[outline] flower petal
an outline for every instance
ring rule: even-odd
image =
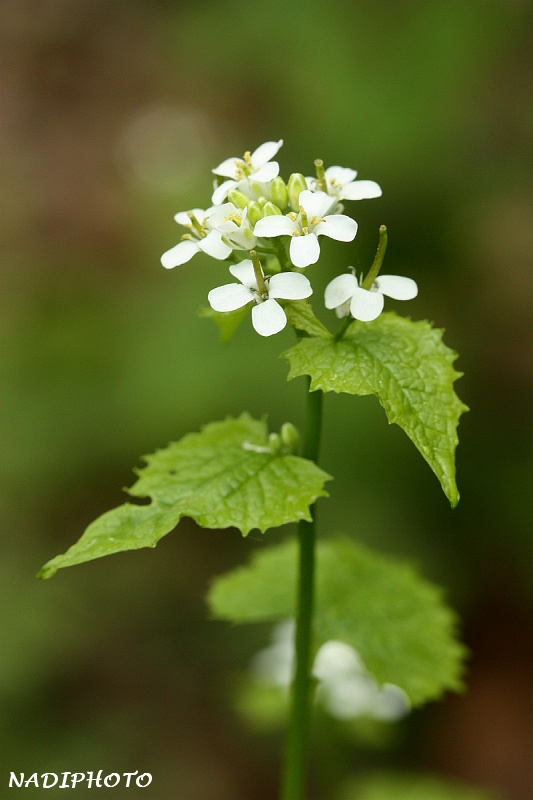
[[[303,190],[299,196],[299,203],[304,209],[310,220],[313,216],[320,217],[324,216],[331,207],[332,203],[332,197],[321,191],[313,192],[309,190]]]
[[[375,282],[377,291],[387,296],[397,300],[409,300],[415,298],[418,293],[418,288],[415,281],[407,277],[392,275],[379,275]]]
[[[170,269],[187,262],[199,251],[198,245],[196,241],[188,240],[184,240],[164,253],[161,257],[161,263],[166,269]]]
[[[349,273],[345,273],[333,279],[326,288],[325,293],[325,306],[329,309],[336,308],[340,306],[353,296],[354,292],[358,287],[357,280],[353,274]]]
[[[179,224],[183,226],[190,227],[191,223],[189,216],[190,211],[182,211],[184,212],[179,212],[174,215],[174,220]],[[202,225],[207,212],[202,209],[196,208],[191,210],[197,221]]]
[[[229,272],[243,284],[251,290],[253,289],[257,290],[258,289],[252,261],[250,259],[246,259],[239,263],[231,266],[230,265]]]
[[[332,181],[343,186],[355,180],[357,173],[355,170],[338,166],[333,166],[325,169],[325,176],[328,186]]]
[[[326,216],[323,221],[318,223],[314,228],[315,235],[325,235],[336,240],[347,242],[352,241],[357,233],[358,225],[356,221],[346,215],[338,214]]]
[[[356,287],[350,304],[350,312],[354,318],[365,322],[374,320],[380,315],[383,309],[384,301],[383,295],[379,292],[366,290],[361,287]]]
[[[254,306],[252,309],[252,324],[257,333],[263,336],[270,336],[282,330],[286,325],[287,320],[285,312],[275,299],[271,298],[264,302]]]
[[[237,164],[243,164],[242,159],[236,158],[229,158],[220,163],[217,167],[212,170],[213,174],[219,175],[233,179],[237,179]]]
[[[271,141],[264,143],[257,148],[251,155],[251,162],[254,169],[258,169],[271,160],[277,153],[283,144],[283,140],[281,138],[278,142]]]
[[[290,257],[293,264],[298,267],[305,267],[318,261],[320,254],[320,246],[317,238],[314,232],[303,236],[295,236],[291,239],[290,248]]]
[[[255,236],[260,237],[274,237],[284,235],[291,235],[297,228],[295,223],[287,216],[271,215],[258,220],[255,226],[254,231]]]
[[[353,200],[370,199],[379,197],[383,194],[381,188],[376,182],[369,180],[360,180],[358,181],[354,181],[345,185],[340,193],[340,197],[343,199]]]
[[[233,311],[242,307],[249,303],[253,298],[253,294],[250,289],[243,285],[232,283],[211,290],[208,295],[208,300],[211,306],[215,311],[222,312],[226,312]]]
[[[215,205],[220,205],[226,199],[227,195],[232,189],[236,187],[238,182],[235,180],[227,180],[215,188],[212,195],[211,202]]]
[[[296,300],[304,299],[308,297],[312,294],[312,288],[308,279],[303,274],[292,272],[287,272],[273,275],[268,284],[269,297]]]
[[[213,230],[208,233],[206,237],[198,241],[197,245],[200,250],[215,259],[222,260],[226,259],[232,251],[232,248],[222,241],[222,234],[218,231]]]
[[[259,183],[267,183],[275,178],[279,173],[279,166],[278,162],[269,162],[263,166],[256,172],[251,176],[251,181]]]

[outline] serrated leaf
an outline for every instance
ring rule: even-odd
[[[443,602],[440,590],[419,577],[412,568],[377,555],[349,540],[319,542],[317,550],[315,636],[317,648],[328,640],[340,640],[352,646],[361,657],[366,667],[379,683],[392,683],[402,688],[415,705],[437,698],[446,690],[460,690],[461,664],[466,651],[455,639],[456,616]],[[297,557],[296,543],[289,542],[257,555],[250,565],[216,579],[207,597],[213,616],[239,623],[275,620],[295,616]]]
[[[329,476],[310,461],[284,451],[278,437],[269,437],[265,421],[256,421],[246,413],[237,418],[209,424],[199,433],[188,434],[181,440],[145,458],[147,466],[137,471],[139,479],[128,491],[131,496],[152,498],[149,505],[124,504],[102,515],[88,527],[78,542],[65,553],[53,559],[44,566],[38,577],[49,578],[59,569],[121,551],[155,546],[160,539],[172,530],[183,516],[191,517],[202,527],[217,528],[238,527],[245,536],[254,527],[262,531],[302,519],[310,519],[310,507],[318,497],[326,494],[323,487]]]
[[[296,329],[304,332],[311,336],[326,337],[332,337],[327,328],[321,323],[315,315],[311,306],[306,300],[300,301],[292,301],[285,306],[285,310],[289,324]]]
[[[433,775],[397,774],[375,773],[350,782],[345,786],[338,796],[338,800],[494,800],[495,795],[487,790],[464,785],[439,778]]]
[[[440,482],[443,490],[453,507],[458,503],[459,495],[455,479],[455,449],[458,443],[457,428],[460,415],[467,409],[454,392],[453,383],[461,374],[452,367],[457,354],[442,343],[442,330],[434,329],[427,321],[415,322],[387,312],[371,323],[353,322],[343,339],[337,342],[330,338],[304,338],[295,346],[283,354],[290,362],[289,379],[304,375],[311,376],[311,390],[342,392],[358,395],[375,394],[386,412],[389,422],[397,424],[404,430],[428,463]]]
[[[201,307],[198,314],[202,318],[213,319],[219,330],[221,344],[228,344],[246,316],[249,312],[249,307],[246,305],[236,310],[229,312],[218,312],[210,307]]]

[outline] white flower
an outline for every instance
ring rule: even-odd
[[[255,654],[250,665],[251,670],[255,677],[264,684],[276,686],[284,690],[289,688],[294,676],[295,649],[294,645],[295,631],[295,619],[289,619],[277,624],[272,631],[271,638],[271,645]]]
[[[227,203],[213,208],[210,213],[208,223],[211,228],[223,235],[223,241],[232,246],[231,249],[250,250],[254,248],[256,244],[256,239],[250,222],[247,218],[247,208],[239,209],[232,203]]]
[[[406,277],[391,275],[379,275],[374,282],[370,290],[362,288],[358,283],[354,274],[346,273],[335,278],[327,286],[325,292],[325,304],[328,309],[336,309],[337,316],[341,317],[346,316],[350,313],[354,318],[364,322],[376,319],[383,310],[384,300],[384,295],[397,300],[409,300],[415,298],[419,292],[415,281]]]
[[[304,214],[283,216],[277,215],[267,216],[257,222],[253,232],[259,237],[274,237],[284,235],[289,235],[293,237],[290,244],[290,257],[293,264],[298,267],[304,267],[317,262],[320,254],[320,247],[317,236],[324,235],[337,240],[346,242],[354,240],[357,230],[357,223],[348,216],[338,214],[326,215],[331,206],[331,198],[323,192],[313,192],[309,190],[305,190],[300,193],[299,202]]]
[[[225,260],[232,251],[231,247],[222,241],[222,233],[213,230],[207,231],[211,209],[206,211],[197,208],[189,212],[178,212],[174,218],[179,224],[187,228],[188,232],[183,240],[161,256],[161,263],[167,270],[188,262],[197,252],[203,252],[219,260]]]
[[[367,671],[358,653],[346,643],[331,639],[318,649],[311,672],[317,681],[316,699],[322,703],[328,713],[339,719],[349,719],[363,715],[386,721],[394,721],[406,715],[410,709],[409,699],[401,688],[392,684],[385,684],[380,687],[376,681]],[[277,687],[286,693],[294,677],[295,647],[295,620],[287,620],[276,625],[272,632],[271,645],[255,655],[250,666],[254,677],[261,683]]]
[[[243,159],[237,158],[228,158],[211,171],[216,175],[229,178],[216,188],[212,197],[212,203],[217,204],[222,203],[227,196],[228,192],[237,187],[238,183],[244,179],[249,179],[253,178],[254,182],[266,184],[279,175],[279,164],[270,160],[276,155],[283,143],[281,139],[277,142],[270,141],[261,145],[252,153],[246,152]]]
[[[327,187],[327,194],[335,200],[331,205],[335,205],[343,200],[358,200],[376,198],[382,196],[382,191],[380,187],[376,182],[369,180],[362,180],[356,181],[357,172],[355,170],[338,166],[333,166],[325,169],[325,176]],[[317,188],[317,179],[311,177],[306,179],[310,188]]]
[[[405,693],[397,686],[385,683],[381,688],[367,671],[357,652],[347,644],[339,641],[331,640],[322,645],[316,655],[313,667],[313,674],[319,681],[317,692],[317,699],[322,701],[327,711],[333,716],[340,719],[348,719],[359,716],[370,716],[378,719],[392,721],[405,715],[410,709],[409,701]]]
[[[231,274],[239,280],[240,284],[233,283],[218,287],[209,292],[208,301],[214,310],[220,312],[234,311],[253,301],[255,305],[252,309],[252,323],[255,330],[262,336],[270,336],[280,331],[285,327],[287,320],[285,312],[276,299],[298,300],[308,298],[312,293],[312,288],[307,278],[299,273],[286,272],[277,274],[271,277],[265,277],[266,293],[261,295],[256,278],[252,261],[248,259],[230,267]]]

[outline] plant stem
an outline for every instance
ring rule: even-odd
[[[298,527],[299,549],[299,571],[295,647],[296,653],[296,668],[291,700],[291,713],[288,731],[281,791],[281,800],[303,800],[306,791],[310,711],[312,624],[314,597],[315,544],[316,506],[311,509],[312,521],[300,520]],[[322,404],[323,396],[321,391],[309,392],[308,384],[307,417],[302,456],[317,463],[320,444],[322,421]]]

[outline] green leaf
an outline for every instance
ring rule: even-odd
[[[317,553],[315,643],[317,648],[328,640],[340,640],[352,646],[361,657],[366,667],[379,683],[392,683],[402,688],[415,706],[438,697],[446,690],[459,690],[462,686],[460,678],[465,648],[455,640],[456,615],[443,603],[440,590],[419,577],[412,568],[377,555],[349,540],[319,542]],[[256,555],[250,566],[240,568],[216,580],[207,596],[213,616],[239,623],[246,623],[281,619],[295,615],[297,556],[296,543],[289,542]]]
[[[183,516],[191,517],[202,527],[217,528],[238,527],[245,536],[253,528],[264,530],[302,519],[310,519],[310,506],[320,495],[327,495],[323,487],[329,476],[310,461],[294,455],[282,446],[280,437],[275,434],[268,435],[265,421],[257,421],[245,413],[238,418],[209,424],[199,433],[188,434],[181,440],[145,458],[147,466],[137,471],[139,479],[128,491],[131,496],[152,498],[149,505],[124,504],[102,515],[88,527],[78,542],[65,553],[49,561],[37,577],[50,578],[58,569],[121,551],[155,546],[160,539],[172,530]]]
[[[349,328],[344,338],[337,342],[331,338],[304,338],[295,346],[283,354],[290,362],[289,379],[304,375],[311,376],[311,390],[342,392],[358,395],[375,394],[386,412],[389,422],[398,424],[407,434],[433,470],[440,482],[443,490],[453,508],[460,499],[455,480],[455,449],[458,442],[457,427],[460,415],[467,409],[454,392],[453,383],[461,374],[452,367],[457,355],[442,343],[442,330],[434,329],[427,321],[415,322],[387,312],[371,323],[354,322]]]
[[[220,341],[224,344],[228,344],[246,316],[249,312],[249,306],[246,305],[236,310],[229,312],[218,312],[210,307],[201,307],[198,314],[202,318],[212,319],[219,329],[220,337]]]
[[[375,773],[350,782],[345,785],[338,796],[338,800],[494,800],[496,795],[483,789],[471,787],[430,775],[419,775]]]
[[[327,328],[321,323],[315,315],[310,304],[306,300],[300,301],[292,301],[285,306],[285,310],[289,324],[296,329],[303,331],[310,336],[326,337],[330,337],[331,335]]]

